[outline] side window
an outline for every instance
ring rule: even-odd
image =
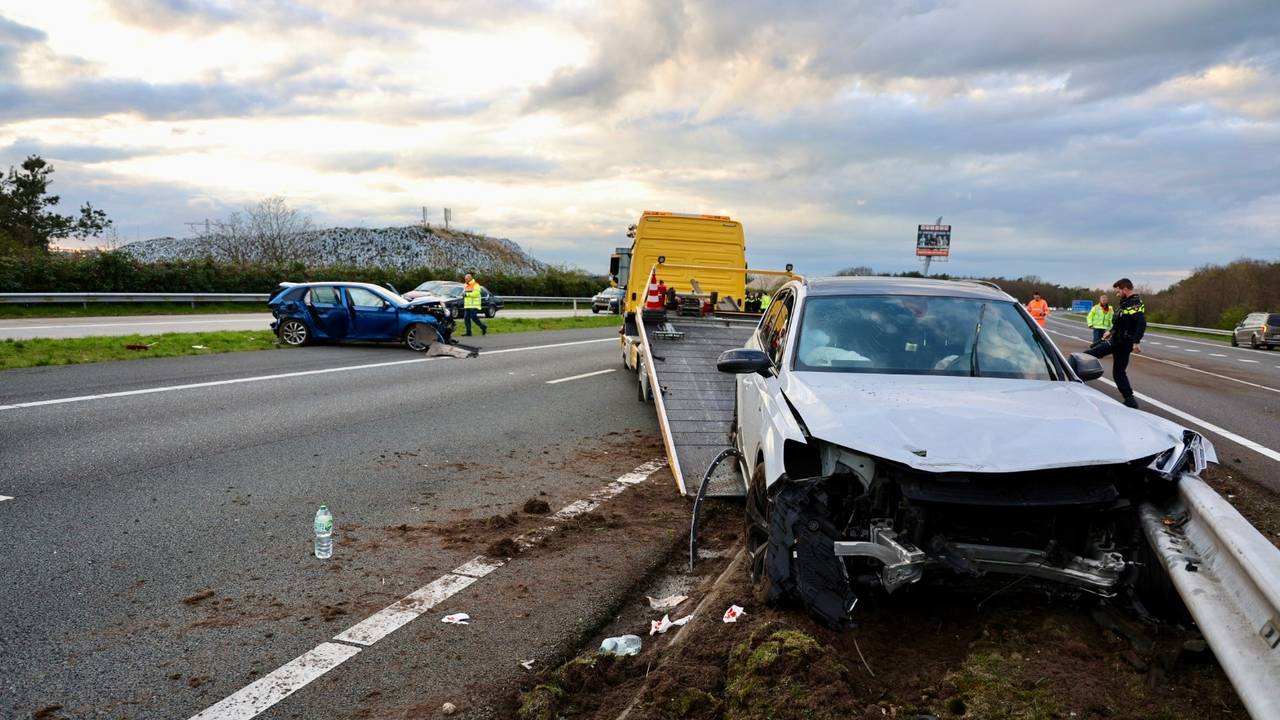
[[[371,308],[376,309],[381,309],[384,303],[383,299],[375,293],[364,288],[350,287],[347,291],[354,307],[367,309]]]
[[[762,347],[767,351],[770,346],[770,342],[776,328],[778,316],[782,309],[782,304],[775,301],[765,313],[758,330],[759,340]]]
[[[317,286],[310,289],[310,303],[314,305],[335,305],[340,304],[338,297],[337,288],[329,286]]]
[[[792,314],[794,299],[790,292],[783,293],[773,302],[779,306],[770,340],[766,348],[776,368],[780,366],[785,349],[791,327]]]

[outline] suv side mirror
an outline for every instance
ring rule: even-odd
[[[717,369],[721,372],[736,374],[757,373],[766,374],[772,367],[772,363],[768,355],[764,351],[746,348],[727,350],[719,356],[717,363]]]
[[[1071,353],[1068,359],[1069,364],[1074,372],[1081,380],[1088,381],[1095,380],[1102,377],[1104,373],[1103,367],[1098,359],[1092,356],[1082,352]]]

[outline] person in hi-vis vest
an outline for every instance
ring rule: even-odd
[[[481,287],[469,272],[464,278],[464,320],[466,328],[465,336],[471,336],[473,320],[479,327],[482,334],[487,334],[487,327],[480,319],[480,313],[482,306],[482,296]]]

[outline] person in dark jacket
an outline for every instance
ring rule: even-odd
[[[1137,409],[1138,404],[1127,376],[1127,368],[1131,353],[1141,354],[1140,343],[1146,329],[1145,306],[1128,278],[1123,278],[1114,283],[1113,288],[1121,299],[1114,311],[1111,330],[1104,334],[1101,342],[1091,347],[1087,352],[1095,357],[1113,356],[1113,378],[1126,406]]]

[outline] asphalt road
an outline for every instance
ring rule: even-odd
[[[1223,466],[1239,468],[1249,477],[1280,493],[1280,352],[1230,347],[1227,342],[1217,343],[1148,332],[1141,344],[1142,353],[1132,357],[1128,373],[1135,391],[1177,410],[1181,415],[1146,401],[1142,409],[1168,418],[1212,438]],[[1064,352],[1082,351],[1091,344],[1091,333],[1080,323],[1051,316],[1045,329]],[[1113,398],[1119,397],[1115,388],[1099,380],[1090,384]],[[1111,378],[1110,358],[1103,360],[1107,378]],[[1242,443],[1241,439],[1255,443],[1262,449]]]
[[[0,338],[24,339],[33,338],[68,338],[92,336],[112,336],[138,334],[159,334],[173,332],[199,332],[233,330],[267,330],[272,320],[271,313],[238,313],[234,314],[188,315],[162,315],[60,318],[16,318],[0,319]],[[499,311],[498,317],[530,318],[574,317],[575,311],[571,309],[515,309]],[[578,315],[590,314],[590,307],[576,311]]]
[[[0,497],[0,567],[0,717],[22,717],[56,703],[66,717],[187,718],[477,555],[474,547],[442,545],[434,536],[412,545],[388,538],[386,529],[508,512],[541,492],[554,509],[582,497],[645,460],[632,449],[608,449],[624,438],[657,430],[651,407],[635,402],[633,384],[622,377],[614,330],[508,334],[480,340],[480,359],[432,359],[395,347],[324,347],[0,372]],[[369,698],[454,691],[496,672],[521,672],[515,658],[541,658],[554,643],[579,642],[578,633],[624,586],[583,577],[588,560],[570,552],[507,574],[537,589],[522,609],[482,591],[458,595],[472,613],[505,613],[507,621],[455,640],[431,638],[440,625],[435,615],[416,621],[430,632],[398,632],[259,717],[341,717]],[[310,519],[322,501],[333,508],[339,532],[335,560],[323,564],[310,556]],[[652,548],[641,545],[613,553],[618,573],[642,573]]]

